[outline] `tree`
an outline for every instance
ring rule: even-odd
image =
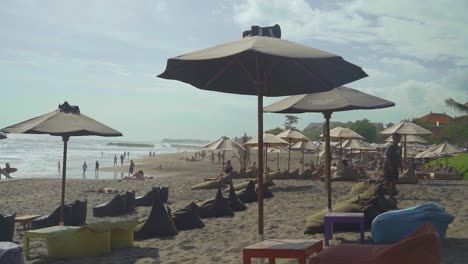
[[[364,137],[367,142],[375,142],[377,131],[376,127],[366,119],[362,119],[364,120],[359,120],[350,126],[350,130],[351,129],[357,133]]]
[[[297,130],[295,126],[294,128],[294,124],[297,124],[299,119],[299,117],[292,115],[286,115],[285,118],[286,119],[284,123],[285,130],[286,129],[288,129]]]
[[[395,123],[389,122],[390,123],[386,124],[386,128],[388,128],[396,124],[393,124]]]
[[[277,135],[285,130],[281,129],[283,128],[277,127],[273,129],[271,129],[266,131],[266,133],[271,133],[269,134]]]
[[[468,102],[467,102],[464,104],[460,103],[456,101],[451,98],[445,100],[445,104],[450,107],[463,113],[468,114]]]

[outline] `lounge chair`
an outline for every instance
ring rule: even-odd
[[[80,226],[86,224],[87,210],[87,200],[82,201],[76,200],[76,201],[64,205],[64,225],[71,226]],[[52,213],[44,215],[35,219],[31,223],[31,227],[33,230],[36,229],[44,228],[59,225],[60,219],[60,205]]]
[[[187,206],[179,210],[177,210],[171,213],[170,216],[174,222],[175,226],[176,226],[177,230],[189,230],[194,229],[201,228],[205,227],[205,225],[200,217],[199,208],[196,204],[192,202]]]
[[[98,205],[94,207],[93,208],[93,215],[96,217],[115,216],[119,216],[124,214],[127,213],[126,203],[126,199],[123,195],[118,194],[114,196],[114,197],[110,202]]]
[[[433,264],[440,264],[441,246],[437,231],[433,225],[429,223],[425,223],[416,229],[402,240],[396,244],[382,245],[360,244],[342,244],[326,248],[315,256],[311,258],[309,264],[375,264],[412,264],[416,263]]]
[[[18,245],[11,242],[0,242],[0,263],[9,264],[24,264],[24,260],[22,250],[22,248]]]

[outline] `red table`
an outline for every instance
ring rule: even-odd
[[[265,240],[251,245],[243,249],[243,264],[251,264],[251,258],[268,258],[270,264],[275,264],[275,258],[295,258],[299,260],[299,264],[306,264],[307,257],[315,253],[320,252],[323,248],[323,240],[292,239],[273,239],[269,240]]]

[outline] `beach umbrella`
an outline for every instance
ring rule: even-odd
[[[339,144],[334,145],[337,147],[339,146],[340,150],[339,157],[340,155],[340,162],[342,159],[342,155],[343,149],[342,142],[343,140],[358,139],[364,139],[362,136],[352,130],[348,128],[342,127],[336,127],[332,129],[331,129],[329,133],[330,138],[333,139],[338,139]],[[323,134],[320,136],[323,137]]]
[[[448,166],[448,162],[447,157],[449,155],[455,155],[461,153],[465,152],[464,151],[456,146],[451,144],[447,142],[444,142],[440,144],[435,146],[429,150],[426,154],[428,156],[436,156],[438,160],[439,155],[440,156],[445,156],[446,158],[446,166]]]
[[[64,104],[60,105],[57,110],[2,129],[2,131],[9,133],[38,134],[47,134],[55,136],[61,136],[64,144],[63,153],[63,161],[62,165],[63,169],[62,178],[60,220],[60,222],[63,226],[64,218],[64,210],[65,188],[66,172],[67,150],[68,141],[71,136],[101,136],[106,137],[123,136],[120,132],[113,129],[85,115],[81,114],[80,110],[78,106],[72,106],[65,102]]]
[[[0,131],[0,139],[6,139],[7,137],[6,133]]]
[[[310,94],[291,96],[277,102],[269,106],[265,107],[264,112],[283,113],[294,113],[317,112],[321,112],[325,119],[324,131],[325,145],[325,182],[328,195],[327,199],[328,209],[332,211],[331,196],[331,174],[330,135],[330,119],[333,112],[340,111],[344,111],[358,109],[374,109],[390,107],[395,105],[394,103],[359,91],[351,88],[343,87],[338,87],[328,92],[323,92]]]
[[[337,55],[278,38],[259,36],[249,36],[241,39],[183,55],[169,59],[165,71],[157,77],[176,80],[190,84],[200,89],[216,91],[226,93],[253,95],[257,95],[258,135],[260,143],[258,155],[258,182],[259,186],[258,199],[258,230],[259,240],[263,240],[263,161],[262,157],[263,151],[262,135],[263,131],[263,96],[283,96],[316,92],[327,91],[341,85],[367,77],[366,73],[359,67],[347,61]]]
[[[290,149],[297,150],[301,151],[303,163],[302,161],[302,171],[304,171],[304,165],[305,161],[304,156],[304,152],[307,150],[315,150],[318,154],[319,148],[320,147],[310,142],[300,141],[291,146]]]
[[[362,160],[362,152],[365,151],[365,152],[370,151],[375,151],[378,149],[369,143],[365,142],[366,141],[353,139],[351,140],[347,140],[343,142],[343,149],[351,150],[350,151],[352,156],[353,152],[353,150],[358,150],[359,152],[360,163]]]
[[[282,152],[287,152],[289,151],[285,148],[281,146],[276,146],[278,147],[273,147],[269,149],[268,148],[268,153],[276,153],[277,155],[277,171],[281,170],[280,169],[280,164],[279,166],[280,160],[279,154]]]
[[[409,143],[419,143],[423,144],[428,143],[426,140],[419,136],[415,135],[407,135],[406,138],[406,142]],[[383,141],[385,142],[393,142],[392,136],[390,136]]]
[[[223,152],[223,158],[222,163],[221,172],[223,172],[223,169],[225,157],[225,151],[233,151],[231,150],[245,151],[244,147],[238,143],[232,140],[227,137],[224,136],[214,141],[204,146],[203,145],[203,149],[212,150],[222,150]]]
[[[396,134],[397,133],[402,135],[403,137],[403,142],[404,156],[403,158],[406,162],[406,150],[407,136],[410,135],[428,135],[432,134],[432,132],[421,127],[411,122],[407,121],[403,121],[398,124],[396,124],[385,129],[378,133],[388,135]]]
[[[291,129],[288,129],[278,134],[277,136],[287,141],[288,141],[289,145],[288,152],[289,150],[288,159],[288,172],[290,172],[290,157],[291,145],[298,142],[305,142],[310,140],[305,136],[299,132],[295,131]]]
[[[259,137],[256,136],[244,144],[244,146],[251,147],[257,147],[259,152],[263,151],[260,144],[262,144],[265,149],[265,161],[267,161],[267,155],[269,147],[271,148],[278,147],[283,147],[288,145],[288,142],[282,139],[275,135],[268,133],[263,133],[262,140],[258,140]],[[259,155],[259,159],[263,160],[263,152],[262,155]],[[267,164],[265,164],[265,168],[267,168]],[[267,169],[265,172],[268,173]]]

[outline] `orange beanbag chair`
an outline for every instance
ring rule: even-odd
[[[429,264],[436,264],[440,263],[440,242],[437,229],[430,223],[425,223],[411,233],[404,239],[398,243],[386,245],[347,244],[342,244],[335,246],[329,247],[324,250],[315,256],[310,260],[309,264],[395,264],[393,263],[404,264],[422,263]]]

